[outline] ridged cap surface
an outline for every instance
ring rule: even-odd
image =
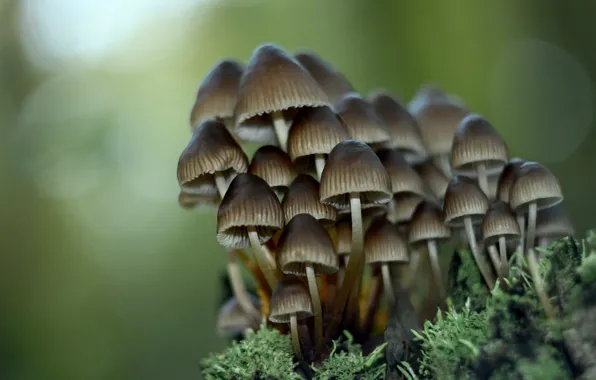
[[[352,139],[361,141],[368,144],[378,144],[387,142],[391,139],[389,133],[384,123],[377,115],[372,105],[363,98],[358,93],[348,93],[334,107],[335,111],[343,121],[348,133]]]
[[[445,196],[445,193],[449,184],[449,179],[436,167],[429,161],[414,166],[415,171],[416,171],[424,182],[425,182],[433,196],[439,200],[443,200]]]
[[[296,178],[297,173],[293,164],[289,157],[284,151],[277,147],[268,145],[269,146],[263,146],[256,151],[253,156],[247,172],[260,177],[265,180],[272,189],[281,188],[285,192],[290,183]]]
[[[413,114],[418,123],[422,139],[429,154],[433,156],[445,154],[449,154],[451,150],[453,138],[459,124],[468,113],[468,110],[461,105],[449,102],[437,101],[433,101],[424,105]]]
[[[295,276],[289,275],[284,275],[274,290],[271,299],[269,321],[276,323],[289,323],[292,316],[295,315],[298,320],[304,319],[313,316],[312,304],[309,291],[306,285],[300,279]]]
[[[481,224],[481,233],[486,245],[493,244],[502,236],[509,240],[519,238],[521,234],[520,228],[516,216],[511,209],[508,204],[502,201],[494,201],[490,206]]]
[[[394,149],[390,150],[383,150],[377,153],[377,154],[388,173],[391,181],[393,194],[397,194],[410,193],[422,196],[426,195],[426,190],[424,182],[418,174],[408,163],[400,152]]]
[[[336,103],[345,94],[353,91],[353,88],[346,78],[328,63],[315,53],[314,52],[303,52],[299,52],[294,55],[295,59],[300,62],[317,82],[321,88],[327,95],[332,103]]]
[[[510,192],[513,185],[518,176],[520,167],[525,161],[520,158],[512,158],[505,166],[502,170],[498,180],[496,196],[499,200],[509,203],[510,199]]]
[[[530,204],[535,202],[539,210],[546,208],[552,207],[563,201],[563,194],[558,180],[547,168],[536,162],[526,162],[520,166],[518,176],[511,189],[510,198],[510,204],[515,213],[526,212]]]
[[[230,184],[218,210],[217,223],[217,242],[225,248],[246,248],[250,246],[247,227],[255,227],[259,236],[259,240],[262,244],[270,240],[273,235],[284,226],[284,216],[278,199],[273,191],[262,178],[248,173],[243,173],[236,176]]]
[[[409,261],[409,255],[408,246],[405,238],[398,232],[397,227],[391,224],[384,216],[380,216],[373,219],[365,235],[364,244],[365,260],[367,264],[385,263],[392,262],[405,262]]]
[[[319,184],[316,179],[306,174],[302,174],[297,176],[289,186],[288,190],[282,202],[282,207],[284,214],[285,220],[290,220],[295,216],[303,213],[312,215],[325,226],[330,226],[334,224],[337,217],[337,210],[333,207],[329,205],[321,203],[319,199]]]
[[[418,205],[411,219],[408,240],[410,244],[424,243],[429,240],[440,240],[449,239],[451,236],[451,231],[444,223],[444,215],[440,207],[433,203],[425,201]]]
[[[481,190],[476,181],[470,178],[463,176],[454,176],[451,180],[447,189],[444,201],[445,223],[451,227],[458,227],[464,224],[463,219],[469,216],[474,223],[479,223],[484,218],[489,206],[488,198]]]
[[[395,195],[393,201],[389,204],[389,217],[393,223],[399,224],[406,223],[410,221],[417,206],[425,200],[424,197],[419,196],[414,194],[404,194]]]

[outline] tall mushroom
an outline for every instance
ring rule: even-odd
[[[247,171],[252,174],[260,177],[265,180],[281,201],[288,190],[289,184],[296,178],[297,174],[295,168],[287,154],[278,147],[266,145],[259,148],[254,154]]]
[[[357,93],[348,93],[335,106],[335,110],[339,117],[343,121],[348,133],[352,139],[361,141],[369,145],[375,149],[381,147],[390,140],[390,135],[385,125],[376,113],[372,105]]]
[[[515,215],[507,203],[500,201],[494,201],[490,206],[481,224],[481,229],[484,242],[484,246],[491,250],[494,244],[498,243],[499,248],[500,266],[496,268],[502,277],[507,277],[509,270],[507,252],[507,240],[517,240],[521,237],[521,232]]]
[[[238,137],[243,139],[261,141],[260,136],[269,134],[273,128],[282,149],[286,150],[288,131],[289,127],[283,115],[283,111],[305,107],[331,106],[330,100],[317,83],[301,64],[279,47],[272,44],[266,44],[258,47],[253,53],[249,61],[239,84],[238,99],[234,112]],[[260,125],[256,126],[244,123],[255,117],[266,114],[271,116],[273,125]],[[253,128],[269,130],[259,134],[254,134]]]
[[[510,193],[514,183],[517,178],[519,173],[519,169],[525,160],[516,157],[511,159],[504,167],[499,177],[497,187],[496,198],[506,203],[510,204]],[[522,254],[524,250],[525,228],[525,217],[523,213],[517,214],[517,219],[520,229],[521,234],[518,249]]]
[[[312,302],[315,321],[315,347],[318,354],[322,353],[324,344],[323,335],[323,327],[322,308],[317,283],[316,276],[331,274],[337,272],[339,267],[338,259],[333,242],[324,227],[310,214],[298,214],[291,219],[284,229],[278,243],[277,258],[278,265],[283,273],[306,277]]]

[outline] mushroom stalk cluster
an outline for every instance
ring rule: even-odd
[[[319,361],[329,353],[330,343],[346,328],[365,340],[384,326],[377,325],[395,304],[397,288],[411,290],[416,283],[427,282],[442,301],[447,297],[442,246],[462,237],[474,258],[488,289],[509,275],[509,261],[516,249],[522,247],[547,314],[552,310],[536,275],[535,244],[574,233],[562,207],[563,194],[555,176],[542,164],[509,157],[507,146],[494,127],[483,117],[470,111],[459,99],[433,86],[422,86],[408,107],[387,90],[376,90],[365,96],[357,93],[342,73],[311,51],[290,54],[275,44],[258,46],[246,64],[233,59],[222,60],[213,67],[200,85],[190,117],[192,135],[178,162],[179,203],[184,209],[217,210],[217,242],[228,251],[228,272],[234,296],[219,312],[218,332],[238,335],[247,328],[257,328],[260,320],[290,335],[297,360],[306,367],[308,361]],[[249,293],[240,272],[244,264],[256,285],[258,299]],[[250,159],[240,143],[257,143],[261,145]],[[425,274],[420,264],[426,256],[431,272]]]

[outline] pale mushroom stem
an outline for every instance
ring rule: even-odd
[[[354,317],[352,313],[358,313],[358,301],[359,293],[358,289],[353,288],[359,285],[359,280],[361,276],[364,262],[363,239],[363,227],[360,196],[358,192],[350,193],[351,220],[352,222],[352,248],[349,261],[346,268],[343,280],[336,299],[328,331],[330,336],[334,336],[341,322],[348,297],[350,297],[350,305],[356,304],[356,310],[347,310],[347,319],[348,323],[352,323]]]
[[[507,277],[509,274],[509,264],[507,254],[507,250],[506,239],[504,236],[500,236],[498,240],[500,257],[501,265],[501,272],[503,277]]]
[[[337,279],[337,287],[341,287],[341,285],[345,276],[345,269],[347,265],[347,261],[348,256],[344,255],[343,255],[339,257],[340,263]]]
[[[222,199],[227,191],[228,187],[228,183],[226,179],[224,174],[221,172],[215,172],[215,174],[214,174],[216,186],[218,190],[219,194]]]
[[[283,151],[287,151],[287,144],[289,129],[282,112],[280,111],[276,111],[271,114],[273,125],[280,147]]]
[[[504,277],[502,271],[501,267],[502,265],[501,260],[499,257],[499,253],[496,247],[496,246],[491,244],[488,247],[489,256],[496,271],[499,276]]]
[[[495,284],[495,280],[492,275],[492,274],[488,265],[481,255],[478,248],[471,218],[466,216],[464,219],[464,224],[467,235],[469,245],[475,260],[483,277],[490,289],[493,289]]]
[[[538,263],[536,259],[535,254],[532,248],[529,248],[527,258],[528,266],[535,290],[539,298],[544,310],[547,317],[550,318],[554,315],[554,309],[544,289],[544,285],[540,276],[538,267]]]
[[[247,227],[249,240],[253,250],[255,258],[269,285],[273,290],[281,277],[273,259],[266,250],[264,246],[261,245],[258,234],[254,226]]]
[[[256,308],[251,300],[242,277],[239,263],[238,263],[235,251],[228,251],[228,260],[227,269],[233,294],[236,298],[243,311],[252,317],[256,318],[257,322],[260,318],[260,313]]]
[[[441,172],[446,178],[452,178],[451,167],[449,160],[449,155],[447,154],[442,154],[437,156],[433,157],[433,162],[435,165]]]
[[[291,338],[293,350],[295,355],[300,363],[304,363],[305,361],[304,357],[301,350],[299,335],[297,317],[295,313],[290,316],[290,322]]]
[[[476,164],[477,178],[478,176],[478,183],[480,188],[484,193],[487,197],[489,193],[488,178],[486,164],[483,162]]]
[[[410,254],[410,258],[408,268],[408,273],[406,278],[404,281],[404,286],[406,290],[410,291],[412,285],[414,281],[415,275],[417,272],[421,261],[420,258],[420,254],[418,250],[413,249]]]
[[[536,223],[537,215],[537,206],[536,202],[529,203],[528,216],[528,222],[526,240],[525,247],[525,251],[529,253],[534,246],[535,238]]]
[[[519,244],[517,248],[517,253],[522,254],[526,251],[524,246],[525,240],[525,215],[521,214],[517,216],[517,218],[518,224],[520,228],[520,232],[521,232]],[[517,264],[520,268],[521,266],[521,257],[519,256],[518,255]]]
[[[315,154],[314,156],[317,175],[317,180],[319,180],[320,181],[326,162],[325,156],[322,154]]]
[[[314,329],[315,351],[317,355],[323,352],[323,323],[321,302],[320,300],[317,282],[314,270],[312,264],[307,264],[305,268],[306,268],[306,275],[313,307],[314,323]]]
[[[382,287],[383,289],[381,276],[375,275],[372,280],[371,287],[365,317],[363,321],[361,331],[362,329],[363,334],[368,334],[372,328],[376,314],[377,310],[378,310]]]
[[[433,239],[427,241],[427,245],[431,267],[439,292],[441,298],[444,299],[446,294],[444,285],[442,281],[441,271],[436,241]]]
[[[386,295],[389,305],[391,311],[395,302],[395,294],[394,289],[392,283],[390,270],[389,263],[383,262],[381,265],[381,271],[384,291]]]

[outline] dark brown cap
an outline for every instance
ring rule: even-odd
[[[350,255],[352,250],[352,237],[351,220],[348,216],[348,218],[343,218],[338,220],[336,224],[337,253],[341,256],[344,255]]]
[[[526,162],[520,166],[518,176],[511,189],[510,198],[510,204],[513,210],[517,213],[526,212],[531,203],[536,203],[539,210],[555,206],[563,201],[563,194],[559,183],[557,179],[547,168],[540,164],[535,162]]]
[[[184,192],[205,195],[214,195],[218,192],[215,182],[214,172],[222,172],[228,177],[232,174],[246,172],[248,165],[247,158],[242,149],[222,123],[214,120],[209,120],[202,123],[196,128],[190,141],[179,158],[177,172],[179,185]]]
[[[277,249],[277,260],[278,266],[283,273],[301,276],[306,276],[306,265],[312,265],[316,275],[336,273],[339,267],[338,259],[333,242],[325,228],[310,214],[298,214],[291,219],[284,229],[278,242]]]
[[[441,201],[444,199],[447,188],[449,183],[449,180],[432,162],[428,161],[414,166],[414,168],[422,179],[427,185],[431,192],[434,197]]]
[[[258,115],[269,114],[276,111],[283,111],[291,108],[327,106],[331,105],[327,96],[317,83],[301,64],[279,47],[272,44],[266,44],[258,47],[253,53],[248,63],[240,82],[235,113],[236,124],[240,124]]]
[[[297,320],[308,318],[313,316],[313,310],[309,291],[307,287],[298,277],[291,275],[284,275],[274,290],[271,299],[269,321],[276,323],[289,323],[292,316],[296,316]]]
[[[244,70],[244,65],[236,60],[226,59],[218,62],[205,77],[197,92],[196,99],[190,114],[190,122],[192,129],[204,121],[211,119],[229,119],[233,118],[237,97],[239,83]]]
[[[445,216],[439,206],[431,202],[423,201],[425,202],[420,203],[414,212],[411,220],[408,240],[410,244],[424,243],[429,240],[443,240],[451,238],[451,231],[444,223]]]
[[[484,164],[488,173],[498,173],[508,161],[508,149],[502,138],[488,121],[479,115],[475,114],[468,114],[461,122],[457,128],[453,141],[451,156],[451,165],[455,173],[473,176],[476,176],[476,168],[478,164]]]
[[[302,174],[297,176],[289,186],[288,191],[282,202],[282,208],[284,212],[285,220],[290,220],[296,215],[304,213],[312,215],[325,226],[333,226],[337,217],[337,210],[332,206],[321,203],[319,199],[319,184],[316,179],[306,174]]]
[[[486,246],[493,244],[497,241],[499,237],[504,237],[508,240],[517,239],[521,236],[520,228],[516,216],[511,209],[508,204],[502,201],[494,201],[491,204],[481,224],[481,233]]]
[[[361,214],[363,218],[369,218],[388,214],[388,209],[387,204],[367,204],[361,207]],[[341,209],[337,211],[339,217],[351,215],[351,209],[347,208],[348,209]]]
[[[464,218],[469,217],[475,223],[480,223],[484,217],[488,209],[489,205],[488,198],[480,188],[477,182],[468,177],[462,176],[454,176],[450,182],[446,192],[444,201],[445,223],[451,227],[458,227],[464,225]]]
[[[428,153],[433,156],[450,153],[454,136],[458,126],[468,113],[467,109],[461,105],[443,101],[437,102],[429,102],[418,109],[413,115],[418,122],[420,131],[423,141]]]
[[[278,231],[284,227],[283,211],[276,195],[262,178],[248,173],[243,173],[236,176],[230,185],[218,209],[217,226],[217,242],[225,248],[246,248],[250,246],[247,227],[255,227],[261,243],[267,242]]]
[[[220,202],[220,198],[218,194],[206,195],[187,193],[181,190],[179,194],[178,201],[179,205],[184,209],[191,210],[214,210],[218,206]]]
[[[346,93],[353,91],[353,87],[342,74],[338,73],[331,65],[315,53],[305,51],[303,52],[297,52],[294,56],[296,60],[300,62],[317,82],[325,93],[326,93],[332,103],[336,103]]]
[[[248,172],[263,178],[278,196],[285,194],[289,185],[296,177],[297,173],[288,155],[278,147],[269,146],[263,146],[256,151],[248,168]]]
[[[541,210],[537,213],[536,234],[537,237],[549,237],[558,238],[575,235],[575,231],[567,213],[562,204],[561,203],[553,207]]]
[[[399,194],[394,196],[394,200],[390,203],[389,208],[388,217],[393,223],[400,224],[406,223],[410,221],[417,206],[425,200],[425,198],[418,195],[405,193],[406,194]]]
[[[243,310],[235,296],[226,301],[220,309],[217,317],[216,328],[219,334],[228,336],[229,335],[235,335],[243,333],[247,329],[258,329],[258,322],[253,315],[248,314]],[[251,297],[251,300],[256,310],[259,310],[259,303],[257,297]]]
[[[513,185],[518,176],[520,167],[525,161],[520,158],[512,158],[505,166],[502,171],[500,175],[498,180],[496,198],[509,204],[510,198],[510,192]]]
[[[391,182],[388,174],[378,157],[369,146],[362,142],[353,140],[348,140],[336,145],[330,153],[323,171],[320,184],[320,196],[321,202],[331,205],[339,209],[345,209],[350,207],[350,193],[359,192],[362,205],[388,203],[392,196]]]
[[[409,163],[416,163],[424,161],[428,155],[424,146],[417,122],[407,110],[393,95],[386,91],[381,90],[377,90],[369,96],[371,102],[378,116],[384,123],[390,135],[390,139],[386,146],[390,148],[399,150]]]
[[[329,107],[322,107],[312,108],[306,107],[300,109],[297,113],[293,121],[289,131],[288,142],[288,153],[290,157],[296,164],[296,166],[307,167],[314,154],[321,154],[328,155],[335,145],[350,138],[349,134],[342,123]]]
[[[377,153],[377,154],[390,177],[391,181],[393,194],[397,194],[410,193],[422,196],[425,196],[427,191],[424,182],[414,169],[410,166],[403,156],[399,151],[393,149],[391,150],[383,150]]]
[[[358,94],[353,92],[345,95],[335,106],[335,111],[343,121],[348,133],[352,139],[361,141],[368,144],[379,144],[388,142],[391,139],[389,133],[384,123],[377,115],[372,105]]]
[[[408,245],[405,238],[401,236],[396,227],[383,216],[378,216],[373,219],[365,235],[364,244],[365,260],[367,264],[385,263],[392,262],[405,262],[409,261]]]

